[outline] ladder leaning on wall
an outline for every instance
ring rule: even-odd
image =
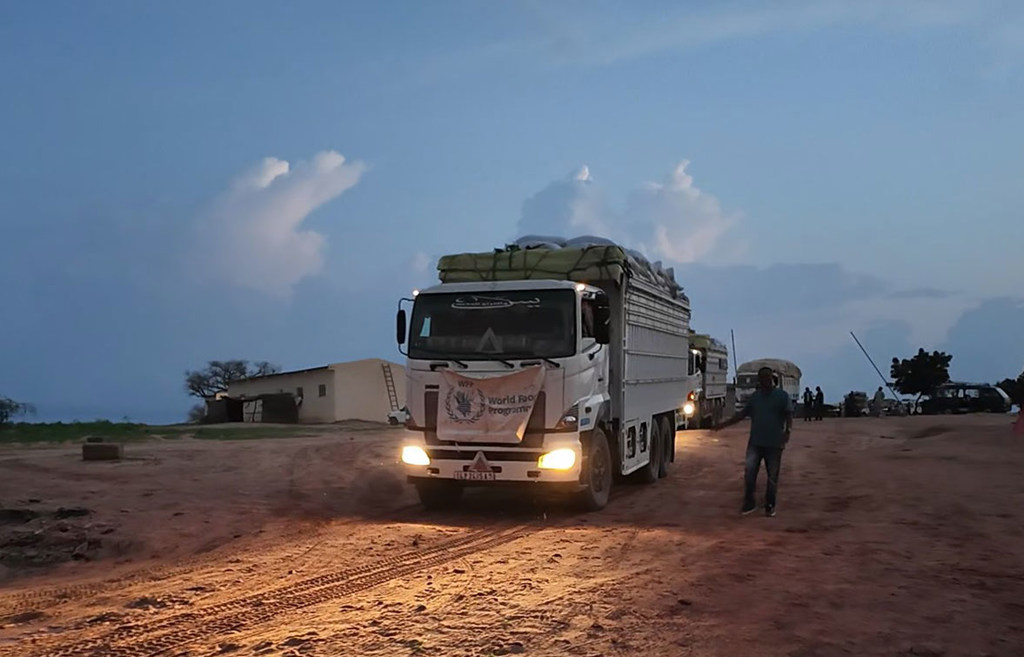
[[[390,406],[392,411],[398,410],[398,399],[390,363],[385,362],[381,364],[384,376],[385,384],[389,399]]]

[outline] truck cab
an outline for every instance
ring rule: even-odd
[[[416,293],[408,329],[407,397],[410,429],[422,435],[422,441],[410,441],[402,451],[408,474],[429,504],[443,488],[429,481],[481,482],[506,481],[557,483],[574,490],[581,482],[584,452],[580,434],[594,429],[607,412],[609,371],[608,298],[600,288],[570,281],[547,280],[494,283],[456,283],[439,285]],[[454,439],[445,435],[444,425],[464,423],[494,404],[493,395],[470,394],[468,399],[444,382],[446,372],[483,382],[538,368],[540,383],[534,393],[511,392],[518,397],[534,397],[518,442],[481,435]],[[399,342],[404,340],[405,327],[399,314]]]
[[[728,350],[724,344],[708,335],[695,333],[691,335],[688,363],[688,372],[695,380],[697,386],[689,392],[684,408],[685,428],[706,428],[721,422],[726,412],[726,402],[728,367]]]

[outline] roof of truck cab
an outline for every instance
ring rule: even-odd
[[[725,344],[707,334],[693,333],[690,338],[691,345],[698,348],[713,349],[723,350],[727,352],[727,348]]]
[[[573,281],[540,279],[527,280],[474,282],[444,283],[420,290],[419,294],[461,293],[474,292],[472,293],[509,291],[520,290],[538,290],[575,289],[577,283]],[[587,285],[587,289],[598,290],[599,288]]]

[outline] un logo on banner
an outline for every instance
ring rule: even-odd
[[[457,387],[451,387],[446,395],[445,406],[448,418],[452,421],[459,424],[469,424],[474,423],[480,419],[486,410],[486,398],[483,391],[466,382],[459,382]]]

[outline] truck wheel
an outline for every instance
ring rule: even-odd
[[[638,482],[648,484],[656,482],[659,476],[661,465],[663,449],[663,442],[661,438],[662,432],[657,422],[651,422],[649,444],[649,453],[650,457],[648,463],[637,472],[635,477]]]
[[[453,481],[437,480],[427,480],[415,484],[422,505],[429,510],[450,508],[458,503],[463,491],[463,486]]]
[[[596,428],[591,433],[589,448],[586,460],[583,482],[587,487],[580,494],[580,502],[584,509],[590,511],[596,511],[604,508],[608,501],[612,484],[613,476],[612,460],[608,440],[602,428]]]
[[[674,432],[671,427],[671,422],[667,419],[663,419],[661,423],[661,432],[663,448],[661,461],[658,474],[659,478],[665,478],[668,474],[668,469],[673,457],[674,441]]]

